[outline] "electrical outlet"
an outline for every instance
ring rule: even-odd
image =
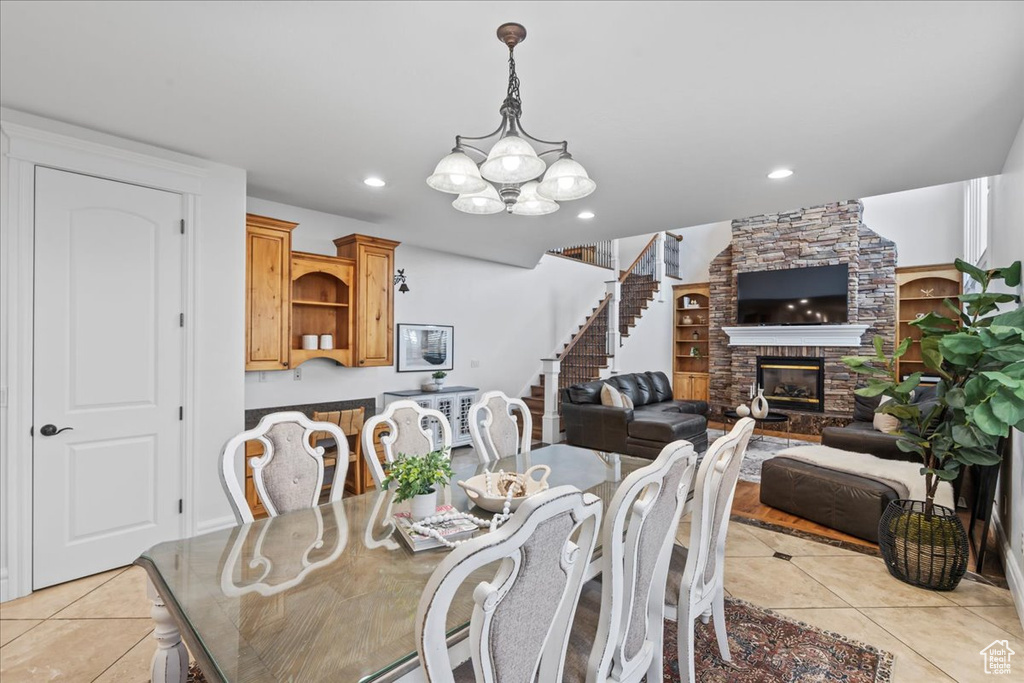
[[[265,371],[261,371],[259,372],[258,373],[258,382],[263,383],[267,381],[266,373]]]
[[[473,368],[479,368],[480,366],[480,361],[477,359],[472,359],[471,362],[470,367]]]
[[[302,372],[301,367],[297,367],[293,369],[293,379],[297,381],[301,380],[302,378]]]

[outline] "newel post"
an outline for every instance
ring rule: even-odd
[[[665,241],[666,237],[664,232],[659,232],[656,237],[655,246],[656,250],[655,267],[655,279],[658,284],[657,295],[657,300],[659,303],[664,302],[664,287],[661,286],[665,277]]]
[[[609,370],[614,374],[618,372],[617,353],[621,340],[619,325],[620,315],[621,284],[617,279],[606,282],[607,292],[609,296],[609,302],[607,306],[607,343],[606,354],[609,358]]]
[[[544,412],[542,418],[542,440],[548,444],[554,444],[559,440],[560,428],[560,421],[558,407],[560,360],[553,358],[542,359],[542,372],[544,380]]]

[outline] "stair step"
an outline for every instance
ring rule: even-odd
[[[544,394],[544,386],[532,385],[530,388],[530,396],[532,397],[543,398]]]
[[[543,398],[529,397],[524,397],[523,400],[527,406],[531,408],[531,413],[534,410],[539,410],[542,412],[544,408],[544,402]]]

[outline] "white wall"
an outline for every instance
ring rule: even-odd
[[[709,281],[709,268],[713,259],[730,244],[732,238],[731,221],[716,222],[673,231],[684,238],[680,245],[680,279],[682,283],[700,283]]]
[[[396,251],[396,268],[405,269],[410,292],[395,294],[395,323],[435,323],[455,326],[455,365],[446,382],[450,385],[470,385],[484,390],[499,389],[514,396],[539,379],[540,361],[561,348],[602,297],[610,271],[563,258],[544,256],[538,266],[531,270],[409,246],[399,246]],[[302,379],[295,381],[291,371],[245,373],[245,407],[256,408],[370,397],[380,402],[383,391],[418,389],[430,373],[398,373],[395,368],[345,368],[323,358],[300,365]],[[248,211],[299,223],[292,234],[293,250],[335,255],[333,239],[356,232],[388,238],[375,225],[348,218],[249,197]]]
[[[964,182],[948,184],[864,198],[863,222],[874,232],[895,242],[897,247],[897,264],[901,267],[950,263],[963,254],[963,240]]]
[[[992,222],[989,245],[989,267],[1005,266],[1016,260],[1024,260],[1024,122],[1023,120],[1001,172],[992,183]],[[1024,433],[1014,430],[1012,434],[1011,456],[1001,472],[1002,489],[997,499],[996,517],[1009,546],[1004,548],[1004,568],[1014,596],[1018,614],[1024,625]],[[1018,286],[1017,293],[1024,294],[1024,288]]]

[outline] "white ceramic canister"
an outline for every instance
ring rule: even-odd
[[[318,350],[318,336],[312,334],[310,335],[302,335],[302,350]]]
[[[329,334],[324,334],[319,336],[319,348],[323,350],[330,350],[334,349],[333,335]]]

